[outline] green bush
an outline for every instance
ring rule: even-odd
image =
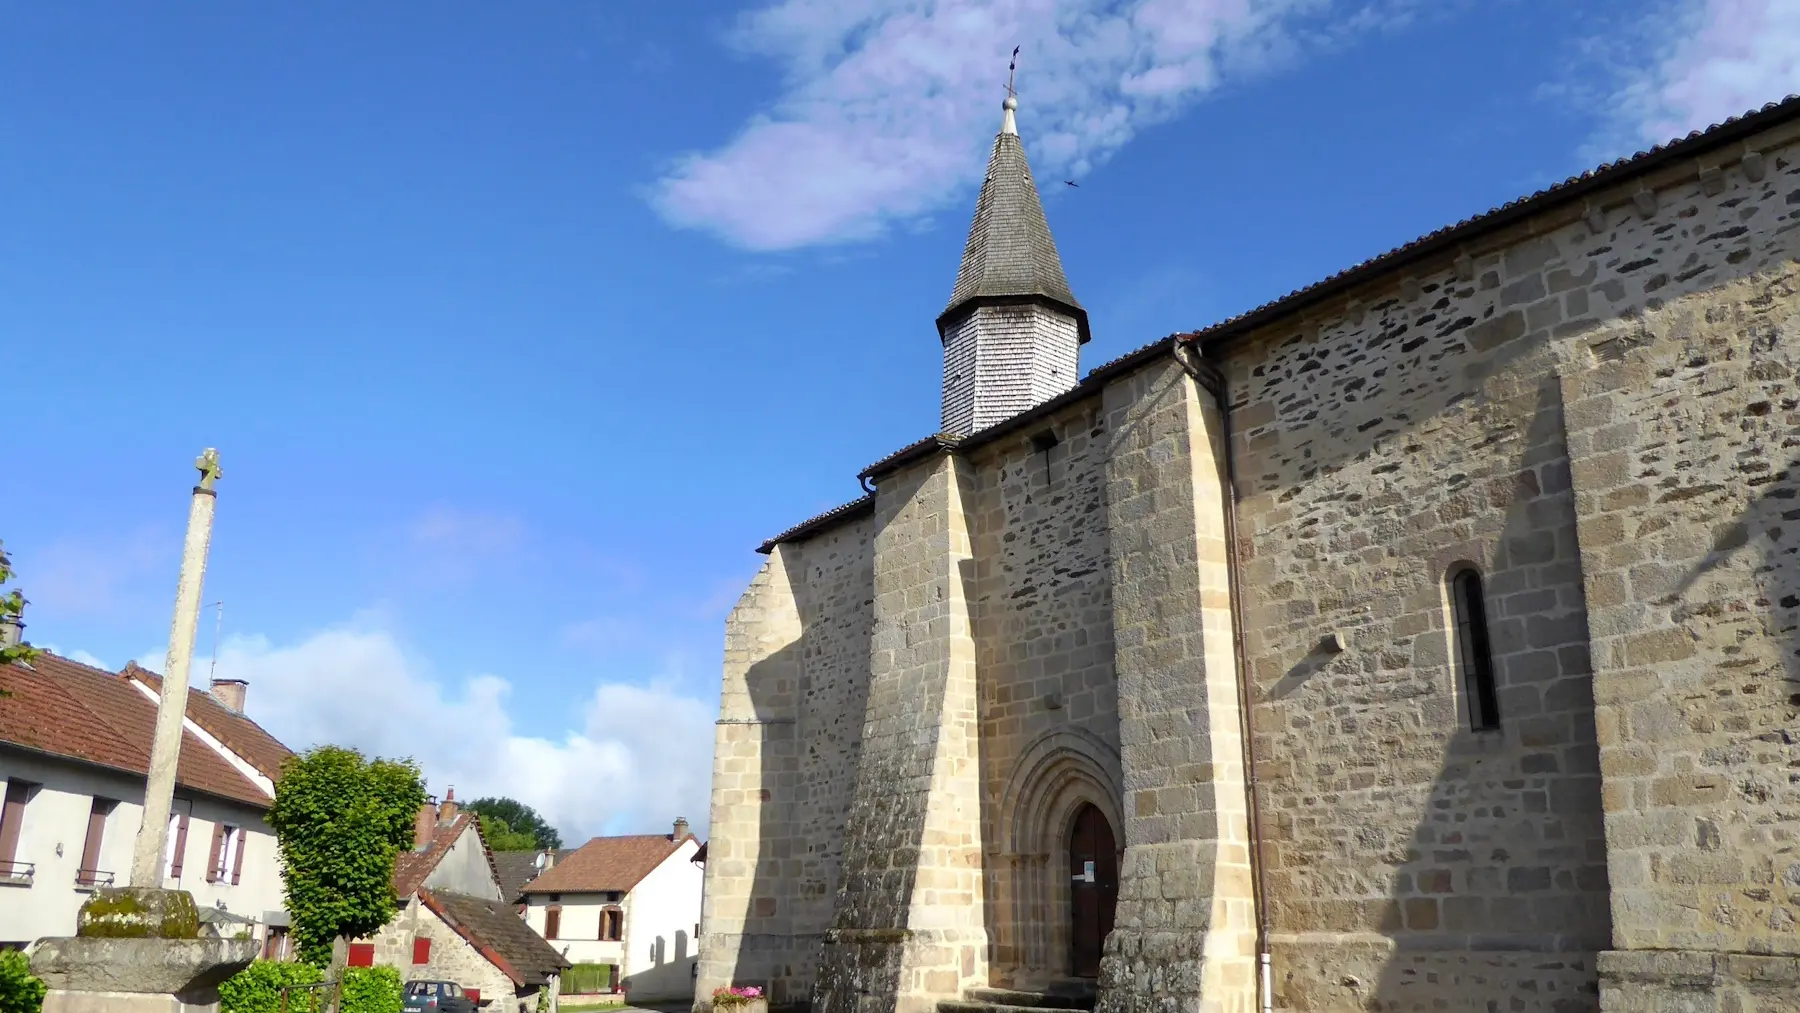
[[[39,1013],[46,990],[45,984],[31,974],[28,960],[21,951],[2,951],[0,955],[0,1013]]]
[[[403,1005],[401,978],[397,970],[387,966],[348,968],[344,976],[341,1003],[341,1013],[401,1013]]]
[[[316,984],[322,979],[320,971],[309,964],[259,960],[220,985],[220,1013],[281,1013],[280,991],[283,987]],[[318,1007],[320,990],[295,988],[289,995],[288,1013],[310,1013]]]

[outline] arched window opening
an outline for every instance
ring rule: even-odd
[[[1472,568],[1464,568],[1452,574],[1450,586],[1455,627],[1455,644],[1457,660],[1464,686],[1470,726],[1473,730],[1491,730],[1499,727],[1500,720],[1495,673],[1485,609],[1485,601],[1480,573]]]

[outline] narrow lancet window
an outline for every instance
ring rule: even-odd
[[[1472,568],[1463,568],[1451,574],[1450,587],[1455,625],[1454,634],[1457,662],[1463,682],[1470,725],[1473,730],[1491,730],[1499,727],[1500,721],[1495,672],[1486,617],[1482,580],[1479,572]]]

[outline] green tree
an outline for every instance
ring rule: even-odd
[[[513,799],[504,797],[483,797],[470,803],[465,807],[484,816],[483,829],[487,833],[489,826],[485,819],[491,817],[500,821],[511,831],[531,837],[535,843],[516,848],[508,847],[504,848],[490,840],[490,848],[502,850],[561,849],[562,841],[557,830],[546,821],[531,807]]]
[[[486,842],[491,849],[498,852],[519,851],[532,851],[538,848],[537,838],[533,834],[514,830],[503,820],[493,816],[480,815],[481,826]]]
[[[22,616],[27,601],[18,588],[0,595],[0,619]],[[24,644],[10,647],[0,647],[0,666],[15,661],[29,661],[40,652]],[[7,584],[13,577],[10,560],[0,543],[0,586]],[[0,695],[4,695],[4,691],[0,689]]]
[[[416,813],[426,800],[422,776],[413,760],[365,759],[358,751],[336,746],[321,746],[290,758],[284,766],[267,819],[276,833],[293,933],[303,961],[322,967],[331,959],[334,941],[369,935],[388,922],[398,909],[392,883],[397,854],[412,847]]]

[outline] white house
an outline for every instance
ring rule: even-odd
[[[676,819],[671,835],[642,835],[595,838],[559,860],[522,888],[525,920],[574,965],[573,978],[586,965],[607,965],[609,981],[622,984],[631,1002],[683,999],[692,997],[704,872],[695,860],[701,845],[688,831],[686,819]]]
[[[0,812],[0,948],[23,947],[39,937],[73,935],[79,908],[95,887],[125,883],[138,830],[161,680],[132,664],[116,675],[46,653],[29,662],[0,667],[0,779],[5,788]],[[287,955],[287,919],[274,835],[264,822],[281,762],[292,753],[242,713],[245,683],[221,680],[210,694],[190,690],[162,885],[191,892],[213,932],[232,936],[247,933],[263,942],[267,956]]]

